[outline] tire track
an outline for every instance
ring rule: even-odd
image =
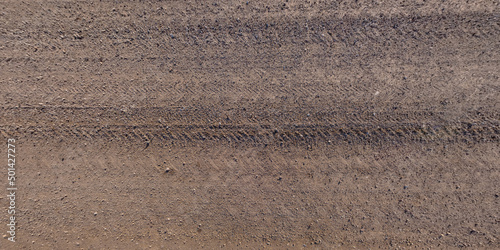
[[[32,126],[41,125],[54,127],[67,123],[77,126],[90,125],[103,126],[114,125],[146,126],[163,124],[165,126],[177,125],[182,126],[208,126],[245,125],[259,125],[271,127],[279,127],[289,124],[301,125],[310,123],[319,125],[340,124],[395,126],[403,126],[407,124],[430,124],[445,125],[455,123],[483,124],[498,125],[500,121],[500,116],[499,112],[471,110],[459,113],[452,111],[425,109],[418,110],[413,108],[420,103],[391,105],[386,108],[380,108],[374,105],[379,103],[337,103],[338,107],[326,108],[321,105],[311,104],[305,107],[293,106],[280,109],[281,103],[277,106],[267,105],[262,106],[256,105],[244,108],[204,107],[158,107],[136,108],[66,106],[54,107],[50,106],[28,107],[0,107],[0,125],[17,124],[21,126]]]
[[[108,139],[133,142],[152,142],[166,144],[170,143],[191,144],[203,142],[227,144],[240,144],[244,143],[259,144],[294,145],[312,143],[335,143],[376,144],[391,142],[407,143],[412,142],[434,142],[438,141],[475,143],[480,142],[500,142],[500,126],[473,126],[469,124],[425,127],[415,124],[408,124],[404,126],[383,127],[363,126],[352,125],[348,127],[331,125],[331,126],[310,125],[299,127],[292,125],[277,129],[262,128],[262,126],[226,126],[222,127],[204,126],[172,126],[166,129],[162,126],[108,126],[104,127],[86,126],[71,127],[63,126],[54,128],[48,127],[30,127],[24,128],[0,126],[0,131],[4,134],[18,138],[29,139],[79,139],[90,140],[95,139],[110,140]]]
[[[78,99],[77,95],[104,96],[106,101],[112,99],[111,94],[125,95],[134,98],[145,95],[167,96],[171,99],[194,98],[211,92],[215,96],[224,96],[235,92],[245,96],[261,95],[270,91],[268,83],[253,77],[247,78],[230,88],[220,82],[212,86],[213,81],[199,78],[200,74],[223,79],[232,71],[246,75],[260,69],[269,69],[270,73],[264,73],[261,77],[270,77],[276,72],[285,73],[284,66],[303,74],[298,78],[290,81],[294,87],[290,89],[272,87],[273,95],[296,95],[300,96],[325,95],[348,98],[359,97],[370,98],[366,93],[375,91],[365,85],[374,81],[369,72],[361,74],[367,79],[361,81],[351,78],[351,83],[337,83],[338,89],[321,77],[312,75],[307,70],[318,68],[329,70],[335,65],[322,63],[327,58],[336,58],[345,63],[338,65],[347,78],[358,73],[349,71],[350,66],[377,62],[382,57],[390,57],[405,63],[403,51],[411,52],[413,60],[418,58],[428,45],[446,48],[447,42],[457,40],[473,44],[500,34],[496,13],[485,13],[468,12],[460,14],[449,13],[438,15],[418,15],[387,17],[363,16],[347,16],[339,19],[336,15],[304,17],[280,20],[252,18],[242,19],[235,23],[229,18],[217,20],[192,20],[188,23],[172,23],[154,16],[145,23],[132,25],[128,30],[107,24],[101,29],[87,32],[106,35],[115,39],[133,40],[127,46],[144,48],[144,52],[157,50],[156,54],[147,53],[139,57],[130,55],[110,55],[76,54],[71,57],[63,57],[51,52],[41,56],[11,55],[2,57],[1,63],[19,73],[14,67],[29,63],[36,68],[62,60],[61,66],[66,61],[77,60],[74,67],[64,67],[58,79],[67,81],[64,86],[71,99]],[[40,73],[30,72],[34,75],[21,74],[1,83],[5,93],[28,93],[32,96],[58,97],[61,93],[60,86],[54,86],[53,80],[43,78],[35,91],[25,84],[13,84],[17,80],[22,79],[21,75],[28,75],[22,81],[30,81]],[[219,50],[217,46],[197,41],[208,35],[217,36],[222,40],[238,41],[238,37],[254,37],[255,31],[262,31],[258,39],[251,39],[246,42],[247,47],[258,48],[267,53],[252,52],[248,49],[240,49],[241,42],[227,43],[223,51],[228,55],[221,56],[216,53],[202,53],[184,45],[195,42],[205,50],[211,48]],[[404,102],[409,96],[390,96],[400,92],[420,91],[413,86],[405,84],[403,88],[395,88],[388,94],[391,100]],[[105,88],[84,80],[85,75],[91,75],[98,70],[99,78],[108,81]],[[306,40],[316,46],[317,54],[302,52]],[[325,50],[323,41],[310,37],[321,37],[325,34],[334,38]],[[125,74],[122,78],[116,79],[102,71],[100,63],[104,63],[108,72]],[[172,75],[165,73],[175,68],[177,81],[164,83],[161,78],[171,79]],[[268,45],[276,43],[288,49],[281,51],[272,51]],[[149,72],[139,72],[135,69],[152,65],[156,66]],[[408,37],[421,46],[410,48],[406,45]],[[132,73],[148,75],[150,79],[133,79]],[[155,39],[159,45],[166,43],[174,47],[171,51],[155,45]],[[392,43],[393,52],[384,51],[383,43]],[[444,93],[449,84],[442,89],[435,85],[431,85],[437,93]],[[66,41],[62,43],[73,43],[92,45],[85,41]],[[50,31],[45,26],[28,32]],[[25,40],[29,41],[37,34],[26,34]],[[58,41],[56,35],[44,42]],[[269,40],[272,34],[278,37],[279,41]],[[452,49],[448,52],[444,49],[439,52],[452,55]],[[441,31],[446,31],[446,37],[439,35]],[[73,78],[81,78],[79,83],[74,82]],[[208,88],[199,86],[208,83]],[[107,17],[100,17],[101,23]],[[173,64],[183,64],[181,68]],[[104,49],[95,47],[96,51]],[[82,63],[86,67],[78,67]],[[445,82],[446,78],[438,78]]]

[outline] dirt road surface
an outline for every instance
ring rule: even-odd
[[[9,200],[4,194],[0,200],[3,241],[0,248],[19,249],[269,249],[383,248],[388,249],[457,248],[500,248],[500,4],[496,1],[408,1],[404,0],[314,1],[131,1],[7,0],[0,2],[0,135],[6,156],[8,138],[16,139],[16,242],[8,242]],[[0,179],[7,189],[7,159],[4,155]]]

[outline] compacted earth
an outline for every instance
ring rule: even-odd
[[[0,197],[2,249],[204,249],[272,248],[283,249],[382,248],[386,249],[439,248],[500,248],[500,4],[496,1],[386,0],[332,1],[258,0],[200,1],[104,0],[100,1],[40,0],[7,0],[0,2],[0,139],[4,147],[0,180],[5,194]],[[9,241],[8,152],[8,139],[15,139],[15,242]]]

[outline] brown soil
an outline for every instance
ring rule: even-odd
[[[410,1],[400,0],[378,1],[123,1],[29,1],[5,0],[0,5],[0,132],[3,139],[16,138],[17,178],[17,242],[3,241],[2,247],[25,249],[110,249],[319,248],[500,248],[500,5],[494,1]],[[2,210],[1,223],[8,224],[6,196],[0,200]],[[0,172],[1,181],[7,181],[7,168]]]

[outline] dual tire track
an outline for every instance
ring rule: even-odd
[[[3,119],[0,130],[4,136],[45,139],[49,138],[57,140],[72,139],[95,140],[93,139],[115,140],[127,142],[152,142],[163,144],[186,144],[203,142],[228,144],[257,144],[296,145],[314,143],[336,144],[345,142],[359,144],[376,144],[394,142],[430,142],[434,141],[455,142],[500,142],[500,127],[496,113],[487,114],[479,113],[456,122],[444,119],[449,115],[444,112],[425,111],[409,113],[402,112],[370,114],[367,110],[354,112],[344,110],[332,111],[323,111],[316,109],[307,110],[308,113],[281,110],[277,112],[250,110],[224,111],[213,109],[201,109],[180,107],[160,108],[141,108],[125,110],[106,107],[14,107],[0,109]]]

